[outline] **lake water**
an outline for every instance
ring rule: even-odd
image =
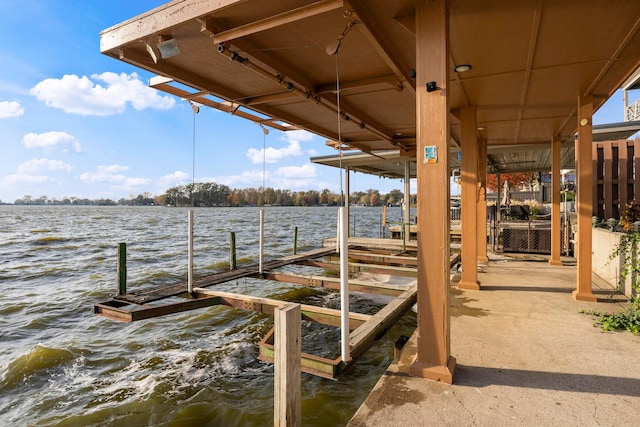
[[[128,243],[128,290],[134,290],[187,279],[187,209],[154,207],[84,207],[0,206],[0,407],[0,426],[264,426],[273,424],[273,365],[258,360],[258,342],[274,323],[270,316],[219,306],[127,324],[99,317],[92,314],[92,303],[108,300],[116,291],[117,243]],[[302,374],[302,417],[304,426],[342,426],[350,419],[393,358],[393,342],[401,335],[410,335],[415,327],[415,315],[410,312],[379,341],[338,382]],[[194,269],[196,276],[228,269],[230,230],[236,233],[238,265],[258,262],[258,208],[202,208],[195,211]],[[291,254],[294,226],[299,228],[298,252],[320,247],[323,238],[335,236],[337,208],[266,207],[265,212],[265,258],[270,259]],[[215,289],[339,308],[339,296],[330,291],[244,278],[221,285]],[[307,325],[302,350],[337,354],[339,332]],[[382,210],[378,208],[352,208],[356,236],[379,237]],[[382,302],[354,293],[351,298],[351,310],[370,314],[382,307]],[[401,220],[400,208],[390,208],[388,220]],[[318,274],[319,270],[308,268],[307,274]]]

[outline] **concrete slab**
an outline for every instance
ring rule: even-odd
[[[618,311],[621,307],[620,300],[602,281],[594,280],[594,293],[600,298],[597,304],[572,300],[571,292],[575,287],[576,266],[549,266],[546,261],[529,262],[504,259],[490,262],[479,274],[482,291],[458,290],[454,283],[451,289],[451,353],[457,360],[453,386],[409,376],[409,366],[415,356],[417,335],[412,336],[398,360],[392,364],[350,422],[350,426],[384,426],[489,425],[636,426],[640,415],[640,338],[627,332],[603,333],[593,326],[593,317],[580,311]]]

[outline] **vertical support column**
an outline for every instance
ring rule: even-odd
[[[127,286],[126,282],[127,282],[126,254],[126,243],[119,243],[117,251],[118,263],[117,267],[118,289],[117,295],[124,295],[128,292],[126,290]]]
[[[274,426],[279,427],[301,426],[301,391],[300,387],[301,379],[301,305],[291,303],[274,309],[274,315],[275,326],[274,373]]]
[[[578,231],[577,242],[577,280],[576,289],[572,294],[574,299],[595,302],[596,298],[592,292],[592,228],[591,219],[593,207],[593,192],[592,125],[593,103],[591,96],[580,96],[578,100],[578,138],[576,142],[577,218]]]
[[[348,280],[349,276],[348,263],[348,246],[347,242],[348,238],[348,218],[346,208],[339,208],[340,238],[340,285],[341,307],[341,353],[342,361],[346,363],[351,359],[350,354],[350,340],[349,317],[350,313],[349,302],[349,289]]]
[[[235,232],[230,232],[230,262],[229,264],[231,272],[237,268],[236,245],[236,239]]]
[[[263,275],[264,255],[264,209],[262,208],[259,212],[259,273]]]
[[[347,231],[346,236],[349,237],[350,223],[350,170],[347,166],[345,169],[345,189],[346,193],[344,201],[344,208],[345,206],[347,220],[346,221],[346,229]]]
[[[500,194],[500,190],[502,187],[502,177],[500,173],[496,173],[496,184],[498,187],[496,190],[498,194],[498,198],[496,200],[496,233],[494,247],[494,252],[500,245],[500,221],[502,221],[502,210],[500,209],[502,206],[501,204],[502,200]]]
[[[404,191],[405,209],[403,214],[404,234],[404,244],[410,240],[410,211],[411,205],[410,182],[410,164],[408,158],[405,162],[404,179]]]
[[[191,293],[193,292],[193,249],[194,227],[194,210],[193,208],[189,210],[188,217],[188,292]]]
[[[464,107],[461,111],[461,147],[462,155],[460,180],[462,197],[461,206],[461,228],[462,232],[461,239],[461,250],[462,272],[458,288],[480,290],[477,278],[478,242],[479,231],[477,230],[478,222],[478,200],[477,196],[478,172],[477,123],[477,107]]]
[[[452,384],[455,360],[450,353],[450,327],[449,294],[450,273],[449,258],[450,249],[449,168],[449,99],[447,91],[449,64],[449,33],[448,0],[426,1],[422,0],[416,5],[416,62],[417,78],[416,82],[417,140],[418,212],[418,267],[417,278],[418,290],[417,301],[418,307],[417,320],[418,336],[416,357],[410,367],[410,374]],[[437,87],[434,91],[426,92],[427,82],[435,82]]]
[[[554,135],[551,141],[551,152],[552,156],[551,173],[551,256],[549,260],[549,264],[558,266],[563,264],[560,259],[561,251],[561,217],[560,212],[561,194],[560,190],[561,176],[560,170],[561,152],[561,141],[559,135]]]
[[[486,200],[487,164],[487,145],[486,140],[477,140],[478,154],[478,161],[477,172],[478,180],[477,184],[478,188],[477,211],[477,241],[478,247],[477,258],[479,262],[488,263],[487,246],[487,204]]]

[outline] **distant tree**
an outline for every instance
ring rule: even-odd
[[[501,174],[501,186],[508,179],[511,189],[515,189],[525,187],[532,189],[533,184],[538,178],[538,174],[534,172],[530,172],[526,173],[505,173]],[[497,174],[487,174],[487,189],[495,192],[497,189]]]

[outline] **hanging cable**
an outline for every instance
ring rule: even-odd
[[[269,131],[263,124],[259,124],[263,132],[263,160],[262,183],[262,195],[263,205],[265,204],[266,176],[266,137],[269,133]]]
[[[199,112],[199,107],[192,102],[191,100],[187,100],[191,107],[193,112],[192,138],[192,181],[191,202],[191,206],[194,207],[195,205],[195,166],[196,134],[196,116]]]

